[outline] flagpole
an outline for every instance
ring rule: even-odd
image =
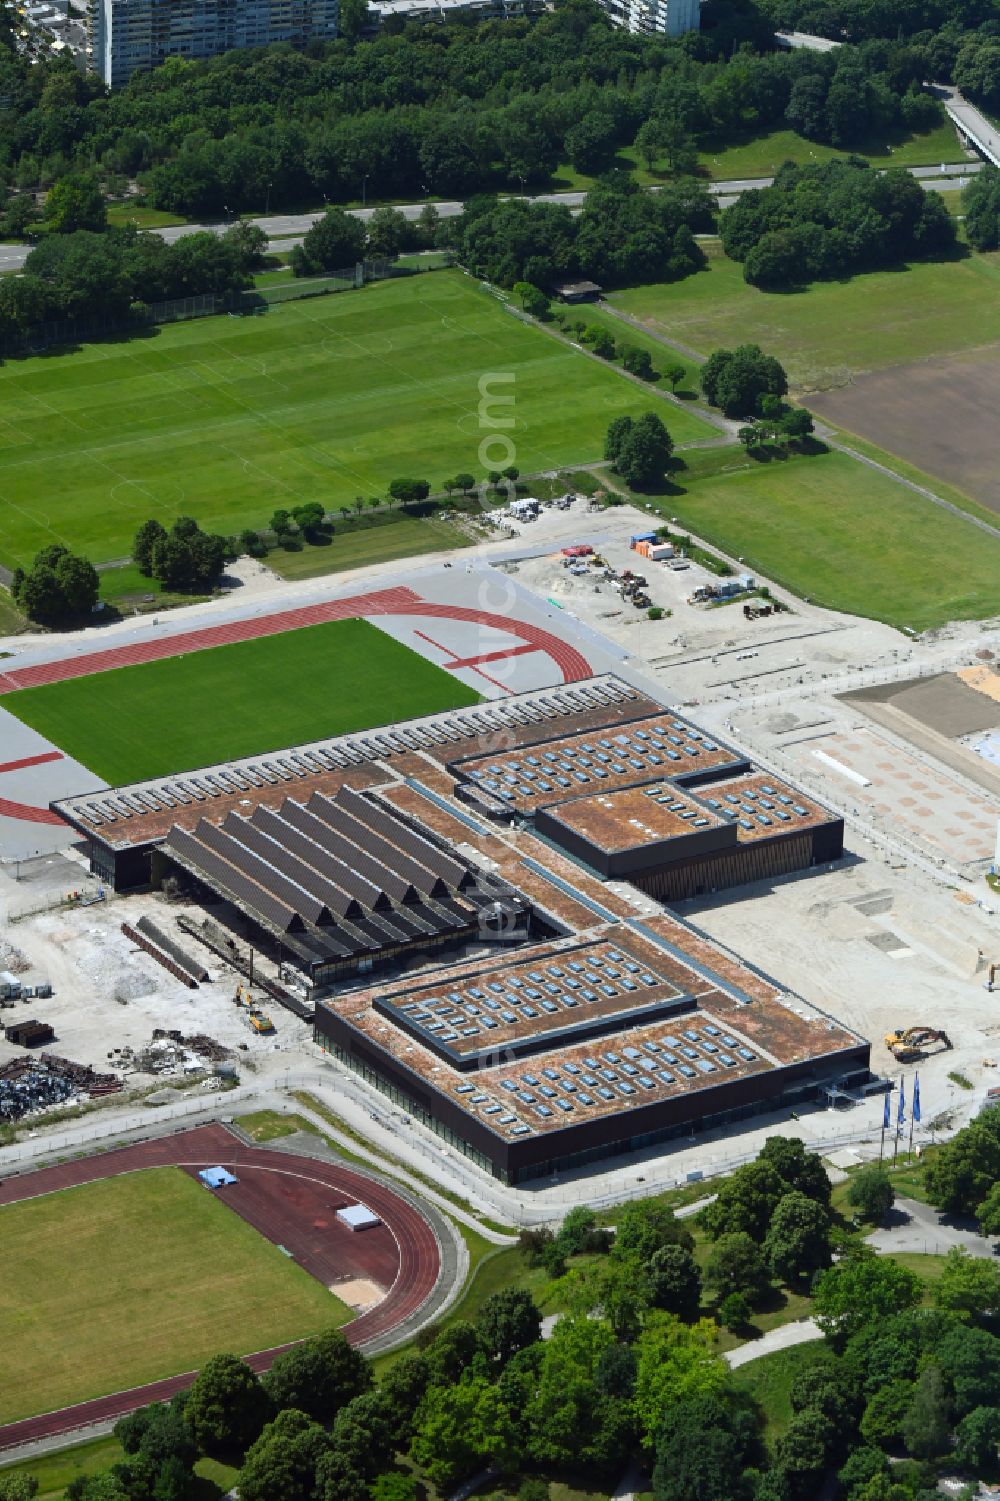
[[[913,1106],[911,1101],[910,1131],[909,1136],[909,1152],[912,1156],[913,1148],[913,1141],[915,1117]]]

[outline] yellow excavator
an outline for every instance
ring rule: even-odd
[[[924,1056],[931,1048],[937,1045],[945,1052],[953,1047],[950,1039],[944,1031],[924,1026],[915,1026],[910,1028],[887,1033],[884,1039],[885,1045],[897,1061],[904,1062],[912,1061]]]

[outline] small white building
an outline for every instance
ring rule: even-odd
[[[337,1210],[337,1219],[354,1232],[373,1228],[381,1224],[381,1220],[372,1211],[362,1204],[347,1205]]]

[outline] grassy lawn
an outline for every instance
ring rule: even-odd
[[[847,153],[805,139],[790,130],[777,130],[749,137],[741,142],[709,144],[699,152],[699,172],[705,178],[716,181],[773,176],[783,162],[790,160],[800,164],[826,161]],[[905,167],[957,162],[963,159],[954,127],[946,122],[927,131],[911,134],[900,131],[870,142],[856,152],[876,165]],[[644,185],[658,185],[672,180],[665,162],[654,162],[652,172],[633,146],[619,150],[613,165],[622,170],[631,172],[637,182]],[[558,167],[551,186],[552,191],[587,190],[596,180],[564,163]]]
[[[267,1142],[295,1133],[299,1128],[299,1118],[284,1115],[276,1111],[264,1110],[236,1117],[236,1124],[257,1142]]]
[[[477,695],[456,679],[365,621],[340,621],[22,691],[6,696],[5,707],[112,784],[156,776],[479,702]]]
[[[921,631],[952,620],[985,618],[996,612],[1000,542],[941,510],[881,474],[836,451],[758,463],[734,448],[699,453],[688,472],[678,468],[673,476],[680,491],[652,502],[664,517],[678,516],[683,525],[794,593],[830,608],[877,619]]]
[[[455,526],[434,516],[423,518],[398,510],[376,514],[371,524],[358,526],[333,519],[334,534],[328,545],[306,545],[299,551],[278,548],[268,554],[266,565],[285,579],[303,579],[377,563],[468,546],[470,538]]]
[[[0,516],[0,562],[25,565],[42,546],[59,540],[99,561],[127,557],[136,527],[152,515],[168,524],[179,514],[191,515],[209,529],[227,533],[267,523],[275,508],[317,499],[328,508],[386,491],[389,481],[405,474],[428,479],[433,491],[458,470],[477,470],[482,427],[480,379],[491,376],[493,400],[514,400],[514,408],[493,406],[493,417],[515,422],[503,435],[515,444],[517,466],[526,474],[599,459],[608,422],[617,414],[644,411],[644,394],[617,373],[514,317],[471,279],[455,270],[370,285],[362,290],[282,305],[261,318],[207,317],[36,359],[11,359],[0,370],[0,490],[6,503]]]
[[[846,154],[831,147],[809,141],[789,130],[779,130],[752,137],[740,143],[704,149],[700,154],[700,167],[714,180],[726,180],[772,176],[783,162],[790,160],[800,164],[824,162]],[[933,129],[915,134],[898,133],[883,140],[871,141],[856,152],[877,165],[905,167],[957,162],[963,159],[954,127],[947,121]]]
[[[133,224],[140,229],[155,229],[183,224],[189,222],[177,214],[125,201],[116,203],[109,203],[107,207],[107,219],[110,227],[126,227]]]
[[[200,603],[212,596],[206,595],[173,593],[167,590],[156,580],[143,576],[135,565],[107,568],[100,571],[100,599],[107,605],[112,606],[124,613],[131,613],[135,610],[146,611]]]
[[[732,1381],[737,1388],[748,1393],[762,1408],[765,1421],[765,1438],[771,1444],[786,1431],[792,1416],[790,1393],[796,1381],[802,1373],[829,1358],[823,1341],[815,1341],[765,1355],[732,1371]]]
[[[27,621],[14,604],[7,590],[0,586],[0,637],[20,633],[27,627]]]
[[[644,320],[651,329],[707,356],[715,348],[755,342],[783,361],[793,385],[804,391],[845,385],[855,374],[930,356],[955,353],[1000,339],[1000,254],[971,254],[963,259],[937,263],[916,263],[907,268],[861,275],[844,282],[819,282],[802,292],[768,293],[746,285],[741,266],[725,257],[718,244],[706,242],[710,269],[676,283],[635,288],[611,294],[610,303]]]
[[[192,1369],[220,1349],[220,1335],[241,1354],[292,1340],[352,1317],[349,1310],[316,1281],[181,1170],[170,1167],[104,1180],[0,1209],[5,1268],[0,1300],[0,1319],[8,1341],[18,1349],[18,1379],[0,1390],[0,1421],[6,1422]]]

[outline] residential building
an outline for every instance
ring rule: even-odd
[[[660,34],[679,36],[689,31],[700,29],[700,10],[701,0],[599,0],[613,22],[633,33]]]
[[[92,0],[89,16],[91,65],[109,87],[124,84],[133,72],[154,68],[170,57],[207,58],[234,48],[261,47],[280,42],[302,45],[313,38],[336,37],[339,7],[338,0]]]

